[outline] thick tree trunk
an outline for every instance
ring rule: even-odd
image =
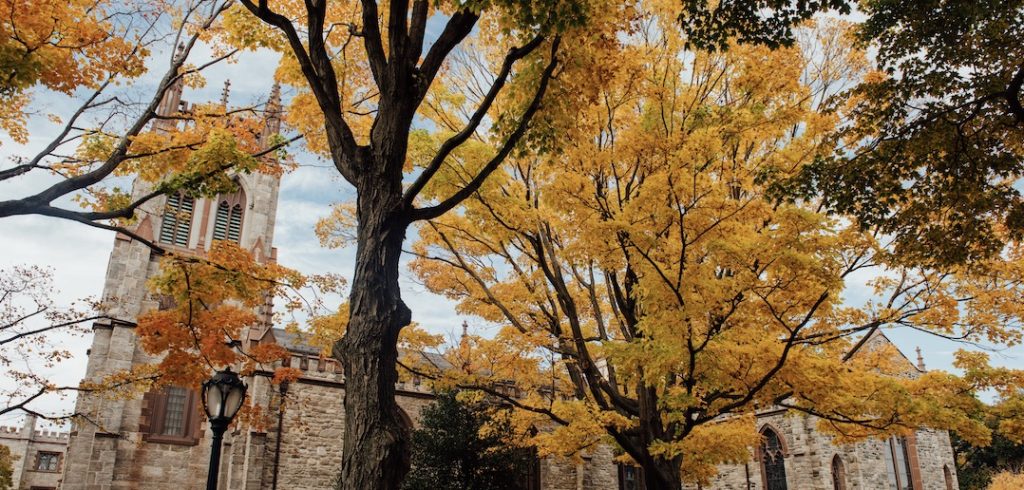
[[[652,458],[646,464],[642,465],[644,473],[644,481],[647,490],[679,490],[682,488],[681,465],[681,461],[678,457],[671,460],[658,459]]]
[[[398,278],[401,249],[408,223],[400,214],[401,187],[380,178],[376,185],[361,186],[359,194],[359,222],[357,257],[350,298],[350,318],[345,336],[334,348],[345,370],[345,427],[342,469],[338,487],[347,490],[397,490],[409,468],[408,429],[402,425],[395,397],[397,340],[400,330],[410,322],[411,312],[401,300]]]

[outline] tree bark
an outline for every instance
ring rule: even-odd
[[[354,277],[350,297],[350,318],[345,336],[335,346],[335,353],[345,370],[345,431],[343,444],[342,467],[339,489],[398,489],[409,468],[408,429],[403,424],[395,398],[395,385],[397,381],[397,341],[400,330],[411,322],[411,312],[401,299],[399,284],[399,260],[408,222],[401,209],[401,175],[396,179],[374,171],[365,176],[358,194],[358,242]]]
[[[654,458],[650,459],[647,463],[642,465],[644,476],[644,482],[647,490],[680,490],[682,487],[681,464],[681,458],[676,458],[669,460]]]

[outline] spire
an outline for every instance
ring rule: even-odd
[[[226,108],[228,103],[229,96],[231,83],[230,79],[225,79],[224,85],[221,96],[221,105]]]
[[[917,368],[922,372],[926,371],[926,369],[920,346],[916,348],[917,358]]]
[[[470,355],[470,348],[468,336],[468,323],[464,320],[462,323],[462,334],[459,343],[459,354],[462,359],[461,369],[468,374],[471,368]]]
[[[271,89],[265,112],[265,125],[262,137],[262,141],[265,145],[269,145],[271,137],[280,133],[282,108],[281,101],[280,84],[275,81]]]
[[[157,116],[169,117],[179,112],[183,88],[183,83],[181,78],[179,77],[168,87],[164,93],[161,101],[157,107],[156,112]],[[154,128],[172,130],[176,125],[174,120],[157,120],[154,124]],[[176,50],[175,59],[177,62],[184,54],[184,44],[179,44]]]

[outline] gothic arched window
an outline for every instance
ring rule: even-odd
[[[782,442],[778,434],[772,428],[765,428],[762,432],[762,443],[759,453],[763,479],[764,479],[764,490],[787,490],[786,476],[784,460],[784,451]]]
[[[187,248],[190,234],[194,204],[193,198],[179,191],[168,195],[160,233],[160,241],[167,244],[171,244]]]
[[[225,195],[218,196],[216,214],[214,223],[213,240],[225,240],[238,243],[240,240],[245,201],[245,195],[240,188],[235,194]]]
[[[949,465],[944,465],[943,470],[945,486],[947,490],[954,490],[954,484],[952,474],[948,466]]]
[[[841,458],[837,455],[835,455],[832,461],[832,470],[833,490],[846,490],[846,485],[845,468]]]

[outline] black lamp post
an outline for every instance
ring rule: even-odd
[[[244,382],[229,367],[223,371],[219,371],[210,379],[203,383],[203,397],[204,407],[213,433],[212,446],[207,484],[207,490],[217,490],[217,484],[223,435],[243,403],[247,388]]]

